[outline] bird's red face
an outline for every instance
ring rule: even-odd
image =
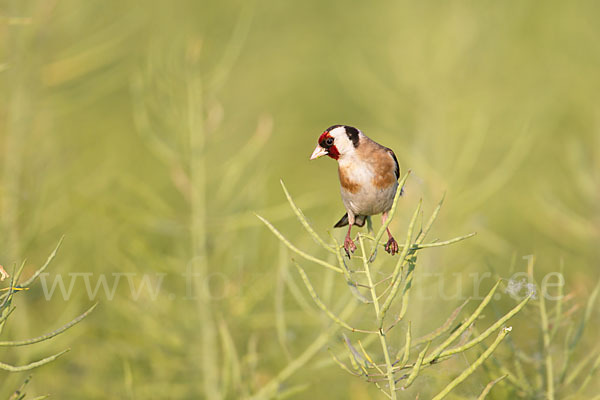
[[[309,160],[312,160],[320,157],[326,155],[336,160],[339,158],[340,154],[335,144],[335,140],[333,136],[331,136],[329,130],[327,130],[322,134],[321,134],[318,140],[318,144],[311,156]]]

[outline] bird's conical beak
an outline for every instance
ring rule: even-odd
[[[320,157],[328,154],[328,151],[324,148],[319,145],[317,145],[310,158],[311,161]]]

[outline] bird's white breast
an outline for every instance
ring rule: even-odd
[[[375,176],[372,166],[367,163],[361,161],[355,157],[344,159],[339,159],[339,169],[343,169],[348,179],[357,185],[359,189],[354,192],[341,188],[341,197],[346,209],[356,215],[375,215],[387,211],[391,208],[398,185],[397,181],[385,188],[377,188],[373,183]]]

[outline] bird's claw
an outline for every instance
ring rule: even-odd
[[[387,252],[393,256],[394,255],[398,253],[399,248],[398,244],[393,237],[390,237],[390,238],[386,244],[385,247],[386,252]]]
[[[355,244],[351,238],[347,236],[344,242],[344,248],[349,259],[350,257],[351,259],[351,255],[357,248]]]

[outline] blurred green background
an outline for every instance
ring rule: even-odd
[[[92,287],[103,273],[110,285],[123,273],[111,300],[102,289],[90,300],[80,275],[67,302],[57,293],[47,301],[41,286],[18,295],[17,308],[4,333],[5,340],[32,337],[62,325],[96,301],[101,305],[83,323],[50,342],[2,351],[1,361],[20,365],[70,346],[70,354],[34,372],[28,395],[54,394],[59,398],[207,398],[211,385],[229,387],[225,398],[240,398],[260,391],[330,323],[317,312],[305,313],[291,293],[297,274],[282,267],[289,257],[253,213],[264,215],[303,250],[315,247],[294,218],[279,185],[280,177],[321,236],[343,215],[334,160],[307,161],[320,133],[331,124],[351,124],[395,151],[403,169],[413,171],[392,228],[400,235],[420,197],[427,215],[445,191],[446,202],[431,238],[447,238],[477,231],[474,239],[424,255],[420,267],[429,274],[440,273],[441,280],[422,279],[411,312],[415,336],[434,330],[474,287],[472,274],[492,271],[503,278],[527,269],[524,257],[535,253],[538,278],[563,266],[568,290],[583,304],[597,281],[600,255],[600,24],[600,3],[593,1],[322,2],[230,1],[123,2],[113,1],[6,0],[0,3],[0,263],[9,270],[27,257],[26,278],[43,263],[62,235],[66,237],[46,281],[62,276],[68,286],[73,273],[91,273]],[[380,398],[376,389],[331,365],[325,347],[283,385],[309,384],[292,398]],[[329,291],[322,296],[333,304],[345,285],[316,266],[304,266]],[[525,325],[511,335],[534,351],[538,337],[536,325]],[[27,375],[2,372],[1,397],[8,397]],[[479,393],[489,380],[482,372],[461,387],[463,397]],[[277,331],[277,310],[284,304],[288,324],[283,342]],[[144,278],[159,292],[144,290],[133,296],[128,283],[138,288]],[[433,372],[410,397],[440,382]],[[440,281],[452,300],[442,301],[435,295]],[[230,372],[231,354],[236,354],[242,370]],[[304,287],[296,286],[313,309]],[[338,335],[327,343],[338,345]],[[185,272],[198,275],[186,280]]]

